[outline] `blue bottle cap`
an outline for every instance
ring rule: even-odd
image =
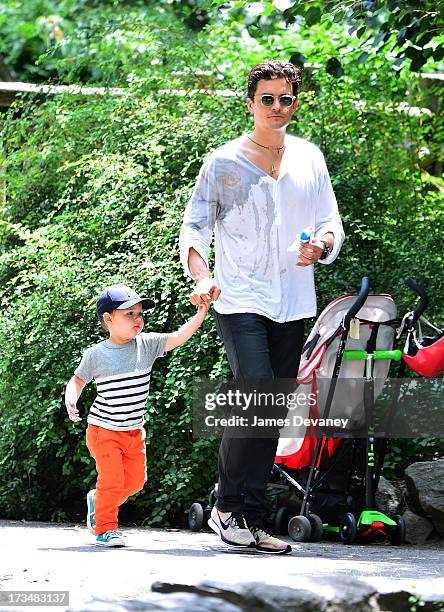
[[[300,240],[302,241],[306,241],[310,240],[310,234],[304,231],[302,231],[300,236]]]

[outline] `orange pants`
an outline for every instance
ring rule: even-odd
[[[146,452],[145,443],[146,433],[143,428],[129,431],[113,431],[89,423],[86,433],[86,444],[91,455],[95,460],[98,475],[94,499],[95,519],[96,523],[95,532],[98,535],[110,530],[116,530],[118,525],[118,509],[129,497],[142,489],[147,478],[146,469]]]

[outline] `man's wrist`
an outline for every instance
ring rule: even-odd
[[[328,258],[331,253],[332,249],[332,248],[328,242],[323,238],[322,238],[318,241],[320,241],[323,247],[323,251],[319,259],[324,260]]]
[[[330,249],[333,249],[334,243],[334,235],[332,232],[328,232],[321,236],[320,236],[319,240],[322,241],[326,242],[329,245]]]

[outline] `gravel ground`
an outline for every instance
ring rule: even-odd
[[[58,590],[69,591],[69,606],[78,606],[94,597],[115,598],[128,598],[140,596],[150,591],[151,584],[155,581],[195,584],[204,580],[220,581],[229,584],[253,581],[262,581],[272,584],[303,588],[305,582],[316,577],[333,578],[343,576],[358,578],[377,588],[381,592],[403,589],[425,595],[444,596],[444,541],[435,539],[422,546],[393,547],[385,543],[346,546],[335,542],[312,544],[292,542],[293,550],[292,555],[274,556],[251,552],[237,553],[221,545],[215,534],[207,532],[193,533],[184,530],[166,529],[122,529],[128,546],[123,549],[105,549],[94,546],[94,538],[83,525],[8,521],[0,521],[0,590]],[[0,610],[24,610],[29,608],[0,606]],[[39,611],[48,607],[32,607]]]

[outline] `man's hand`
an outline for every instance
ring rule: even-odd
[[[77,422],[81,421],[81,416],[80,418],[79,413],[75,403],[71,401],[67,400],[65,403],[68,414],[70,420]]]
[[[192,304],[200,306],[205,304],[209,306],[210,302],[217,300],[221,292],[220,288],[216,285],[213,279],[208,276],[197,283],[189,297]]]
[[[299,251],[299,258],[296,264],[298,266],[303,267],[311,265],[315,263],[319,260],[322,255],[324,248],[323,243],[316,239],[312,239],[307,243],[301,243]]]

